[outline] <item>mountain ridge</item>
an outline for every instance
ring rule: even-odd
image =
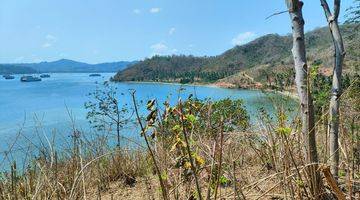
[[[51,62],[45,61],[37,63],[20,63],[4,64],[0,64],[0,72],[3,71],[9,73],[31,73],[35,72],[44,73],[52,73],[59,72],[57,73],[66,72],[116,72],[122,70],[131,65],[136,63],[138,61],[127,61],[107,62],[103,63],[91,64],[86,63],[68,59],[59,59]]]

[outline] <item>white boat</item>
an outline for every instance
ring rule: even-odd
[[[28,76],[22,76],[20,80],[23,82],[32,82],[41,81],[41,78],[27,75]]]

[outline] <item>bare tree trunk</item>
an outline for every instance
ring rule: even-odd
[[[338,22],[338,18],[340,10],[340,0],[334,0],[334,10],[332,14],[326,0],[320,0],[322,6],[324,10],[326,18],[328,22],[334,45],[335,52],[334,57],[334,64],[332,86],[331,97],[329,109],[329,122],[328,126],[330,137],[330,159],[331,173],[336,177],[338,176],[339,156],[339,144],[338,140],[339,136],[339,103],[340,105],[339,96],[340,98],[342,88],[341,87],[342,67],[345,54],[344,46],[342,36],[339,27]]]
[[[304,141],[304,152],[305,158],[307,163],[318,163],[318,158],[316,146],[314,114],[314,110],[310,88],[308,72],[309,73],[306,57],[305,41],[304,30],[304,21],[302,13],[303,2],[300,0],[286,0],[291,21],[292,25],[293,45],[292,53],[293,55],[295,71],[295,82],[297,87],[297,91],[299,96],[301,109],[302,133]],[[312,195],[317,199],[320,194],[320,175],[316,168],[316,164],[309,166],[309,175],[310,175]]]
[[[115,121],[116,125],[117,141],[117,147],[119,151],[120,148],[120,133],[121,123],[121,119],[119,107],[118,101],[116,99],[116,117]]]

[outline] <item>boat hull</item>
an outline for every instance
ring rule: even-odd
[[[50,75],[46,74],[43,74],[39,76],[42,78],[50,78]]]
[[[23,82],[36,82],[41,81],[41,78],[30,76],[25,76],[21,77],[20,81]]]
[[[8,80],[16,78],[14,76],[10,75],[3,75],[4,78]]]

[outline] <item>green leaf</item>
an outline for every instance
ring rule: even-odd
[[[279,134],[287,135],[291,135],[290,134],[292,130],[290,127],[280,127],[275,131]]]
[[[178,125],[176,125],[171,129],[176,132],[180,132],[181,130],[181,126],[177,124]]]
[[[196,121],[196,117],[195,116],[191,114],[188,114],[185,116],[187,120],[191,123],[195,123]]]

